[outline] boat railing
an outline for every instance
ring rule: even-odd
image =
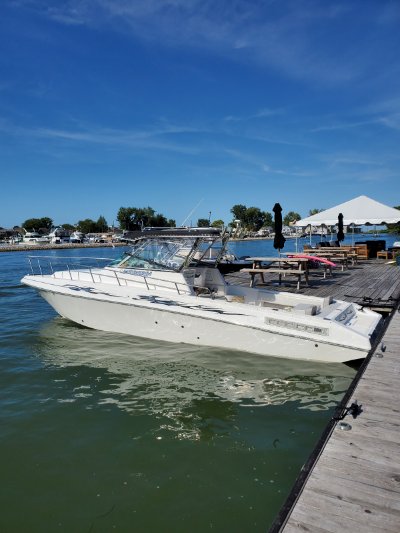
[[[152,275],[148,276],[144,275],[147,271],[138,269],[134,278],[126,272],[106,267],[112,260],[108,258],[78,257],[31,256],[27,256],[32,275],[38,275],[42,276],[49,275],[56,277],[56,272],[62,271],[64,276],[66,272],[70,281],[88,281],[88,275],[92,283],[106,283],[117,284],[120,286],[127,286],[138,285],[143,286],[148,290],[162,289],[175,291],[179,294],[187,294],[191,292],[190,283],[180,282],[174,280],[162,279]],[[93,262],[96,263],[94,267]]]
[[[66,256],[28,255],[28,261],[32,275],[45,275],[54,274],[55,270],[62,268],[67,270],[71,269],[70,263],[74,265],[72,268],[75,270],[77,268],[94,268],[94,264],[98,268],[102,268],[112,261],[112,258],[98,257]]]

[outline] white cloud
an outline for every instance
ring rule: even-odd
[[[283,0],[279,2],[272,0],[229,0],[216,2],[208,0],[69,0],[61,3],[48,0],[18,0],[17,7],[24,6],[62,24],[82,24],[130,34],[137,38],[163,46],[199,48],[233,60],[252,63],[279,71],[292,78],[332,84],[343,83],[368,75],[371,65],[379,56],[381,47],[377,46],[378,38],[372,45],[368,39],[367,29],[379,27],[378,16],[387,17],[379,6],[371,4],[360,13],[363,3],[356,0],[331,5],[322,0]],[[340,40],[336,38],[342,25],[347,29],[352,17],[357,17],[358,27],[351,33],[344,31]]]
[[[285,111],[282,109],[274,109],[264,108],[252,114],[245,116],[240,116],[230,115],[225,117],[224,120],[227,122],[235,122],[250,121],[250,120],[266,118],[273,116],[284,114]]]
[[[388,115],[381,118],[380,122],[391,129],[400,130],[400,113],[389,115]]]
[[[324,131],[344,130],[356,128],[379,123],[382,119],[373,118],[375,119],[370,119],[357,121],[353,122],[352,121],[344,122],[346,121],[333,123],[316,127],[309,131],[313,133]]]
[[[174,139],[177,134],[188,133],[195,133],[195,129],[176,126],[166,125],[162,127],[145,130],[120,130],[108,128],[96,127],[90,127],[70,129],[63,129],[40,127],[33,128],[16,126],[0,118],[0,131],[8,135],[33,140],[64,141],[74,143],[82,146],[86,144],[104,145],[113,148],[118,147],[132,149],[141,149],[170,151],[185,154],[196,154],[200,152],[198,148],[186,143]]]

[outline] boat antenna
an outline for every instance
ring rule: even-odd
[[[202,198],[190,212],[181,224],[181,226],[184,226],[187,221],[196,210],[199,206],[204,200],[204,198]]]

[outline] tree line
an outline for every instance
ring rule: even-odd
[[[162,214],[158,213],[151,207],[138,208],[134,207],[120,207],[116,217],[120,229],[129,231],[140,230],[146,227],[175,227],[176,223],[174,219],[169,219]],[[267,211],[263,211],[257,207],[248,207],[242,204],[235,204],[230,211],[233,218],[226,226],[234,226],[240,223],[240,227],[247,231],[254,232],[258,231],[262,228],[273,227],[273,215]],[[75,224],[66,223],[61,226],[69,231],[77,230],[83,233],[104,233],[108,231],[109,226],[104,216],[100,215],[96,221],[88,218],[79,221]],[[52,218],[46,217],[40,218],[31,218],[24,221],[21,226],[27,231],[34,231],[50,232],[54,226]],[[197,227],[220,227],[225,226],[224,220],[219,219],[212,221],[208,218],[198,218]],[[283,224],[288,226],[302,218],[300,214],[290,210],[283,218]],[[389,224],[388,231],[400,234],[400,225]],[[309,217],[324,210],[315,208],[309,210]],[[394,207],[400,210],[400,206]]]
[[[132,231],[143,229],[145,227],[175,227],[176,223],[174,219],[169,219],[162,214],[156,213],[154,209],[150,207],[141,208],[133,207],[120,207],[116,217],[120,229]],[[235,221],[240,221],[240,227],[248,231],[257,231],[263,227],[269,227],[273,226],[273,215],[269,212],[265,212],[257,207],[247,207],[244,205],[239,204],[232,207],[230,211],[233,216],[233,220],[226,225],[235,225]],[[75,224],[66,223],[62,224],[63,229],[72,230],[77,230],[83,233],[105,233],[108,229],[108,224],[104,216],[100,215],[97,221],[87,218],[79,221]],[[52,218],[47,217],[41,218],[29,218],[22,223],[22,227],[28,231],[36,231],[49,232],[54,227]],[[199,218],[197,221],[197,227],[220,227],[225,226],[225,222],[221,219],[211,221],[210,218]],[[284,224],[287,225],[292,221],[300,219],[300,214],[293,212],[289,212],[284,219]]]
[[[101,215],[96,221],[88,218],[80,221],[76,224],[65,223],[60,225],[66,230],[71,231],[76,230],[86,234],[89,233],[104,233],[108,231],[108,225],[105,217]],[[20,227],[24,228],[27,232],[36,231],[43,233],[49,233],[54,227],[53,220],[49,217],[44,217],[40,218],[30,218],[24,221]]]

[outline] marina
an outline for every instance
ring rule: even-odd
[[[313,465],[316,447],[325,440],[333,419],[351,403],[349,394],[358,368],[336,363],[326,364],[256,356],[245,352],[144,339],[83,328],[57,316],[33,290],[21,286],[19,280],[29,271],[28,252],[1,254],[1,372],[2,438],[0,447],[5,482],[13,489],[6,494],[1,524],[4,530],[23,530],[25,517],[30,521],[30,531],[42,531],[42,521],[66,531],[79,527],[106,530],[114,527],[143,529],[169,529],[201,531],[211,527],[219,531],[264,530],[284,523],[289,512],[285,502],[304,471],[304,465]],[[265,273],[265,285],[285,293],[308,294],[321,299],[333,294],[341,300],[366,305],[388,316],[399,303],[399,268],[383,259],[363,260],[343,270],[334,268],[332,276],[323,277],[323,269],[310,269],[309,286],[296,287],[296,280],[283,277],[281,287],[276,273]],[[273,257],[271,240],[263,244],[234,245],[233,251],[238,255]],[[99,249],[52,249],[53,258],[99,256]],[[250,274],[234,272],[225,276],[228,282],[249,287]],[[120,256],[124,249],[108,247],[100,253],[111,261]],[[395,468],[395,454],[386,460],[389,468]],[[364,412],[353,422],[349,415],[344,422],[362,423]],[[160,512],[156,515],[150,512],[156,498]],[[355,397],[366,409],[368,402],[355,393]],[[47,257],[49,250],[38,250],[33,253]],[[24,514],[16,512],[20,497]],[[17,450],[20,464],[14,468]],[[255,286],[264,287],[258,279]]]
[[[399,99],[400,1],[213,1],[7,0],[0,3],[2,27],[0,149],[1,200],[0,205],[0,533],[295,533],[400,533],[400,363],[400,216]]]

